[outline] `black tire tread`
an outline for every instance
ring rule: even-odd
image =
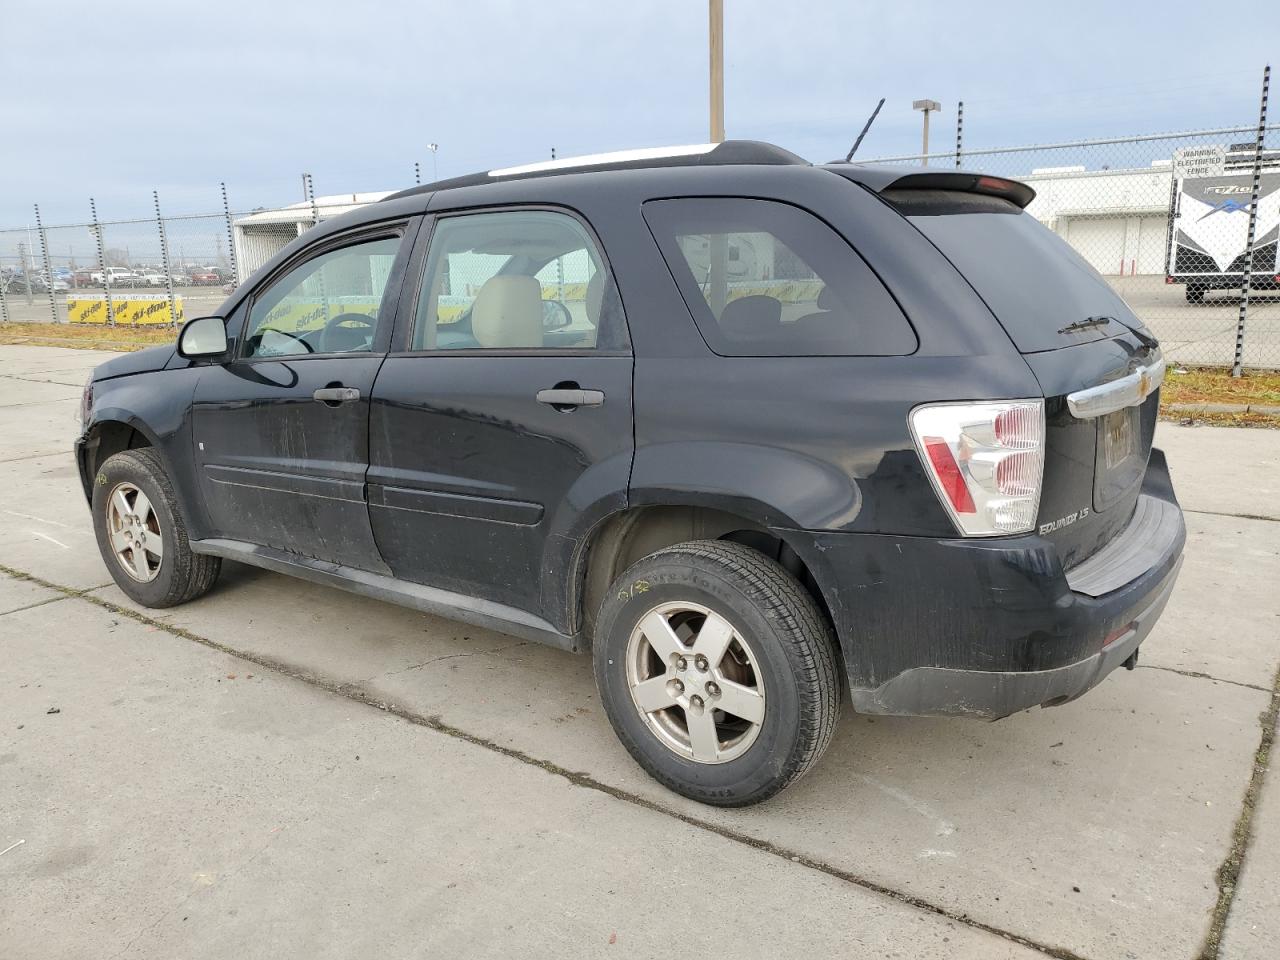
[[[722,806],[744,806],[758,803],[779,793],[807,773],[829,746],[839,717],[841,689],[833,631],[826,616],[798,580],[774,560],[758,550],[732,541],[703,540],[685,542],[658,550],[642,559],[619,577],[619,581],[633,579],[636,567],[656,561],[673,560],[713,568],[730,580],[777,625],[777,637],[792,646],[800,671],[799,749],[788,756],[767,788],[739,797],[703,801]],[[654,778],[676,792],[683,792],[678,781],[646,761],[638,751],[624,741],[629,750]]]
[[[179,605],[200,597],[212,588],[220,572],[221,558],[193,553],[171,480],[158,453],[149,446],[120,452],[109,458],[99,470],[104,470],[114,462],[119,464],[128,463],[130,467],[145,474],[159,490],[172,520],[172,547],[166,550],[166,559],[172,558],[174,566],[169,590],[160,598],[147,603],[149,607],[164,608]]]

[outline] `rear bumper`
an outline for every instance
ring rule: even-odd
[[[909,668],[874,690],[854,690],[854,705],[858,712],[903,715],[966,716],[995,719],[1036,706],[1057,706],[1075,699],[1097,685],[1107,675],[1137,655],[1138,649],[1163,611],[1172,592],[1181,563],[1181,556],[1163,582],[1153,602],[1134,617],[1128,630],[1094,655],[1060,667],[1036,671],[991,671],[933,667]]]
[[[1065,572],[1054,544],[1036,535],[985,539],[938,539],[849,534],[809,534],[813,541],[797,548],[821,587],[841,644],[854,708],[863,713],[998,718],[1037,705],[1053,706],[1081,696],[1134,654],[1164,610],[1181,565],[1186,526],[1173,494],[1162,453],[1153,450],[1141,497],[1128,528],[1089,561]]]

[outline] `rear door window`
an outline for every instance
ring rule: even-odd
[[[1012,203],[1000,199],[952,191],[916,190],[889,191],[881,194],[944,254],[983,298],[1021,353],[1033,353],[1111,337],[1126,331],[1122,324],[1142,325],[1102,276],[1063,239]]]
[[[740,198],[691,198],[651,201],[644,205],[644,215],[708,347],[723,356],[877,356],[910,354],[917,348],[917,338],[904,314],[874,272],[844,238],[811,213],[782,202]]]

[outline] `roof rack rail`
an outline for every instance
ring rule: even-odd
[[[713,143],[637,149],[565,158],[491,170],[413,187],[390,195],[384,200],[390,200],[448,189],[516,179],[601,171],[686,166],[721,165],[808,165],[808,161],[785,149],[766,142],[745,140],[728,140],[720,143]]]

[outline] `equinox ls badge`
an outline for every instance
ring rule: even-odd
[[[1090,512],[1090,507],[1084,507],[1077,511],[1058,519],[1041,524],[1038,529],[1040,535],[1044,535],[1066,527],[1080,519],[1088,516]]]

